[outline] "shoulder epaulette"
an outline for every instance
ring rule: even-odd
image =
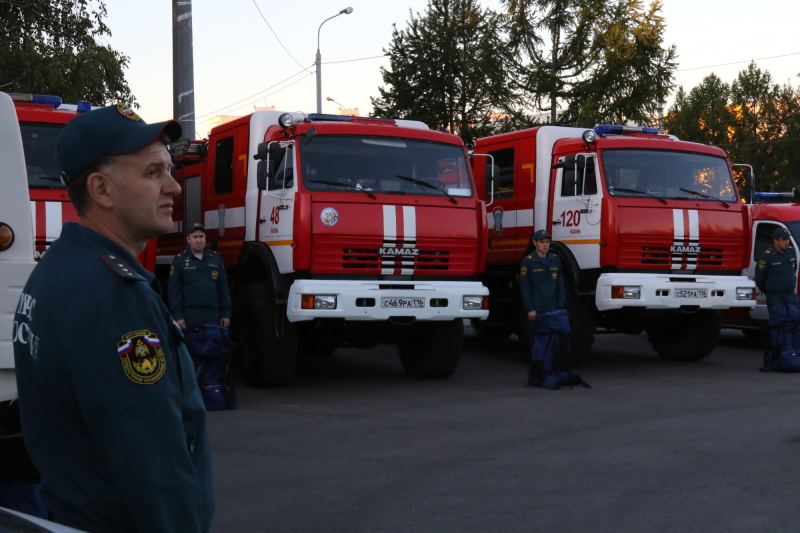
[[[533,255],[528,255],[524,258],[527,259],[533,259],[532,256]]]
[[[186,250],[184,250],[175,255],[176,258],[182,257],[186,254]]]
[[[110,254],[101,256],[102,261],[115,273],[121,277],[137,281],[146,281],[146,279],[137,272],[135,268],[131,267],[118,257]]]

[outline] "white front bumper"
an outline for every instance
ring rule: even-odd
[[[611,274],[602,274],[598,280],[595,299],[597,308],[601,311],[635,307],[654,309],[677,309],[687,306],[709,309],[722,310],[734,307],[755,307],[756,300],[736,300],[737,288],[755,288],[754,282],[745,276],[728,276],[652,274],[630,273],[613,273]],[[612,286],[634,286],[640,288],[640,299],[624,299],[612,298]],[[680,289],[706,289],[706,298],[685,298],[675,296]]]
[[[385,321],[394,317],[413,317],[417,320],[443,321],[457,319],[477,318],[484,319],[489,315],[489,309],[463,310],[463,296],[489,296],[488,288],[479,282],[413,281],[377,281],[323,280],[298,280],[293,283],[290,289],[287,307],[287,315],[290,322],[306,321],[318,318],[331,318],[364,321]],[[301,300],[303,295],[336,295],[336,309],[301,309]],[[424,298],[424,308],[386,308],[381,305],[383,297],[394,298]],[[431,306],[432,300],[437,300],[440,305],[446,300],[446,306]]]

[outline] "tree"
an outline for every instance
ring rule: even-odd
[[[752,166],[756,177],[756,189],[762,191],[787,191],[800,184],[800,125],[797,114],[800,109],[800,93],[788,84],[780,85],[774,83],[770,74],[758,68],[755,63],[750,63],[729,86],[712,73],[687,94],[681,86],[664,120],[666,131],[686,140],[713,144],[723,148],[734,163],[744,163]]]
[[[591,126],[599,122],[622,122],[631,120],[648,124],[674,85],[676,47],[663,48],[664,20],[659,14],[661,1],[654,1],[646,11],[641,0],[503,0],[511,43],[522,57],[527,59],[522,84],[528,92],[532,103],[539,111],[550,112],[550,123]]]
[[[491,132],[491,121],[498,111],[507,111],[513,105],[514,93],[508,80],[512,78],[513,61],[508,48],[502,44],[499,16],[489,10],[483,11],[476,0],[431,0],[423,16],[412,14],[406,30],[394,28],[389,51],[384,50],[390,57],[390,69],[380,69],[386,87],[379,87],[380,97],[371,99],[375,116],[388,116],[421,120],[434,129],[447,130],[461,136],[469,146],[476,138]]]
[[[102,20],[107,13],[104,2],[91,3],[97,6],[95,10],[91,9],[89,0],[0,0],[0,17],[4,30],[0,35],[0,91],[59,95],[66,101],[87,100],[98,106],[114,101],[132,102],[132,95],[123,74],[130,59],[108,46],[101,44],[96,40],[111,33]]]
[[[664,118],[665,130],[684,140],[720,146],[729,146],[731,131],[734,126],[734,118],[733,113],[729,105],[731,93],[730,86],[712,73],[687,94],[682,86],[678,90],[673,104]]]

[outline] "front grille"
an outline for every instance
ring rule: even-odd
[[[641,250],[641,263],[645,265],[662,266],[667,266],[677,264],[695,265],[697,267],[720,267],[723,265],[724,253],[723,249],[704,249],[699,253],[675,253],[671,252],[670,247],[644,246]]]

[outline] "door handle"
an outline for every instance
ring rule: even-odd
[[[560,225],[561,223],[561,221],[559,220],[553,220],[552,223],[554,225]]]

